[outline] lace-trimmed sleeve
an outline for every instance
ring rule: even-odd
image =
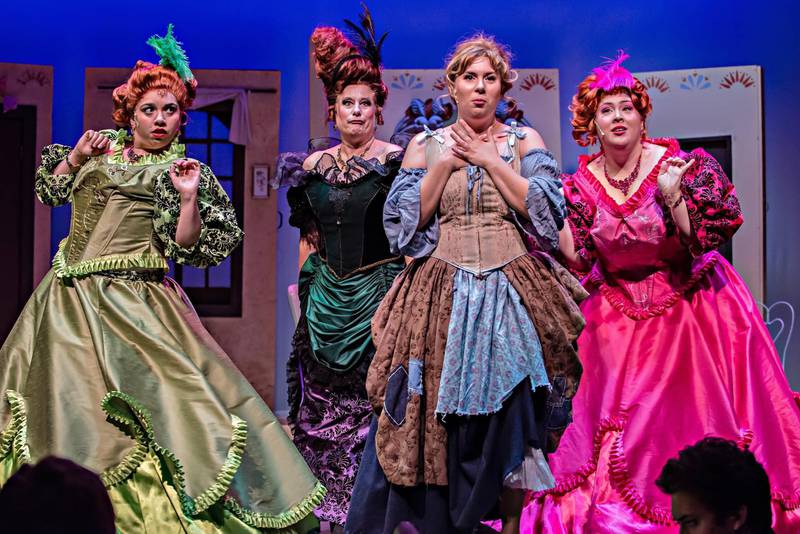
[[[303,163],[309,155],[304,152],[286,152],[280,154],[277,160],[275,176],[271,182],[274,189],[286,186],[290,187],[294,187],[305,183],[308,173],[303,167]]]
[[[165,247],[165,254],[178,263],[191,265],[200,268],[219,264],[230,255],[243,238],[243,233],[236,220],[235,212],[229,198],[209,167],[201,163],[201,173],[197,199],[201,221],[201,231],[197,243],[191,248],[183,248],[175,240],[178,220],[180,213],[180,195],[174,187],[167,169],[156,180],[154,195],[155,199],[154,228]]]
[[[70,201],[73,184],[76,174],[67,174],[57,175],[52,173],[60,162],[64,160],[71,151],[71,147],[58,144],[54,144],[43,147],[41,157],[41,163],[36,172],[34,189],[39,200],[44,204],[51,206],[60,206]]]
[[[323,245],[320,236],[319,225],[315,214],[307,196],[305,186],[298,186],[290,188],[287,192],[287,201],[290,209],[289,224],[299,229],[301,239],[313,246],[315,250],[324,254]]]
[[[301,239],[312,245],[314,249],[322,253],[317,221],[311,206],[305,193],[305,187],[311,172],[303,168],[303,164],[309,155],[304,152],[286,152],[279,155],[276,167],[276,179],[277,187],[288,186],[287,195],[287,202],[290,208],[289,225],[298,228],[300,232]]]

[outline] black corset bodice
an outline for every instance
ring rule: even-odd
[[[320,256],[339,277],[343,277],[359,269],[393,257],[383,228],[382,215],[387,194],[396,175],[403,155],[398,152],[388,155],[383,165],[376,159],[366,160],[355,157],[348,162],[344,171],[338,168],[333,157],[326,153],[309,173],[304,183],[289,190],[288,199],[292,210],[290,224],[301,229],[301,235],[315,245]]]

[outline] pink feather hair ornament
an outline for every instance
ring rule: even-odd
[[[631,56],[619,49],[617,58],[613,60],[609,59],[605,62],[591,71],[597,76],[594,81],[589,84],[591,89],[600,89],[607,92],[618,87],[633,88],[636,82],[631,73],[620,64]]]

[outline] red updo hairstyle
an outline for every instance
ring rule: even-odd
[[[127,82],[117,87],[112,94],[114,105],[113,120],[120,127],[128,127],[133,116],[135,107],[143,95],[149,91],[156,89],[162,89],[174,94],[183,115],[191,105],[196,95],[197,83],[195,79],[184,82],[175,71],[169,68],[140,60],[136,64]]]
[[[646,87],[635,77],[635,85],[629,89],[623,86],[616,87],[609,91],[598,88],[589,87],[596,80],[596,76],[593,72],[579,84],[578,91],[573,97],[569,109],[573,115],[571,122],[573,130],[572,135],[578,145],[583,146],[594,145],[597,141],[597,136],[594,118],[601,101],[604,96],[620,94],[626,94],[630,96],[634,106],[644,121],[652,110],[652,105]]]
[[[314,54],[320,69],[319,76],[326,88],[331,81],[330,77],[338,63],[348,56],[358,54],[358,50],[354,44],[339,30],[333,27],[316,27],[311,36],[311,42],[314,48]]]
[[[334,110],[337,97],[348,86],[358,84],[368,85],[375,95],[375,102],[378,108],[382,108],[388,95],[388,89],[382,80],[381,68],[375,65],[366,57],[360,54],[358,50],[348,38],[338,29],[331,27],[321,27],[314,30],[311,39],[316,59],[320,68],[320,78],[323,82],[328,103],[328,121],[335,121]],[[382,114],[379,109],[376,114],[377,124],[383,124]]]

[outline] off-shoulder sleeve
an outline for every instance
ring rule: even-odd
[[[583,194],[577,184],[575,175],[565,175],[561,177],[567,213],[566,220],[569,225],[573,238],[576,253],[589,264],[595,263],[595,249],[590,232],[593,225],[596,212],[596,207],[589,197]]]
[[[697,255],[716,249],[728,241],[743,223],[743,219],[739,202],[733,185],[718,162],[703,149],[695,149],[686,159],[695,159],[695,163],[682,178],[681,191],[687,206],[692,229],[692,234],[688,242],[691,253]]]
[[[420,210],[420,192],[421,182],[428,170],[420,168],[401,168],[392,184],[385,203],[383,215],[384,228],[393,254],[400,254],[417,258],[430,254],[436,246],[439,236],[439,228],[438,215],[434,215],[422,229],[418,229]]]
[[[275,189],[286,186],[290,187],[294,187],[305,183],[308,172],[303,168],[303,164],[309,155],[304,152],[286,152],[280,154],[277,160],[275,177],[271,182],[272,187]]]
[[[41,164],[36,171],[35,184],[35,192],[39,200],[43,203],[50,206],[58,206],[69,202],[75,177],[75,173],[58,175],[52,173],[60,162],[64,160],[72,149],[68,146],[57,144],[53,144],[44,147],[41,156]]]
[[[547,253],[558,249],[559,243],[558,232],[563,227],[566,214],[566,207],[558,164],[551,152],[544,149],[533,149],[522,158],[521,163],[520,173],[528,182],[528,189],[526,197],[526,206],[528,219],[517,219],[524,230],[533,237],[539,248]]]
[[[200,180],[197,199],[201,222],[201,229],[199,239],[193,247],[187,249],[179,245],[175,240],[177,225],[180,213],[180,195],[173,185],[167,169],[156,180],[154,195],[155,199],[154,220],[154,228],[165,247],[165,254],[178,263],[201,267],[216,265],[229,256],[242,239],[243,233],[236,220],[235,212],[229,198],[209,167],[201,164]]]

